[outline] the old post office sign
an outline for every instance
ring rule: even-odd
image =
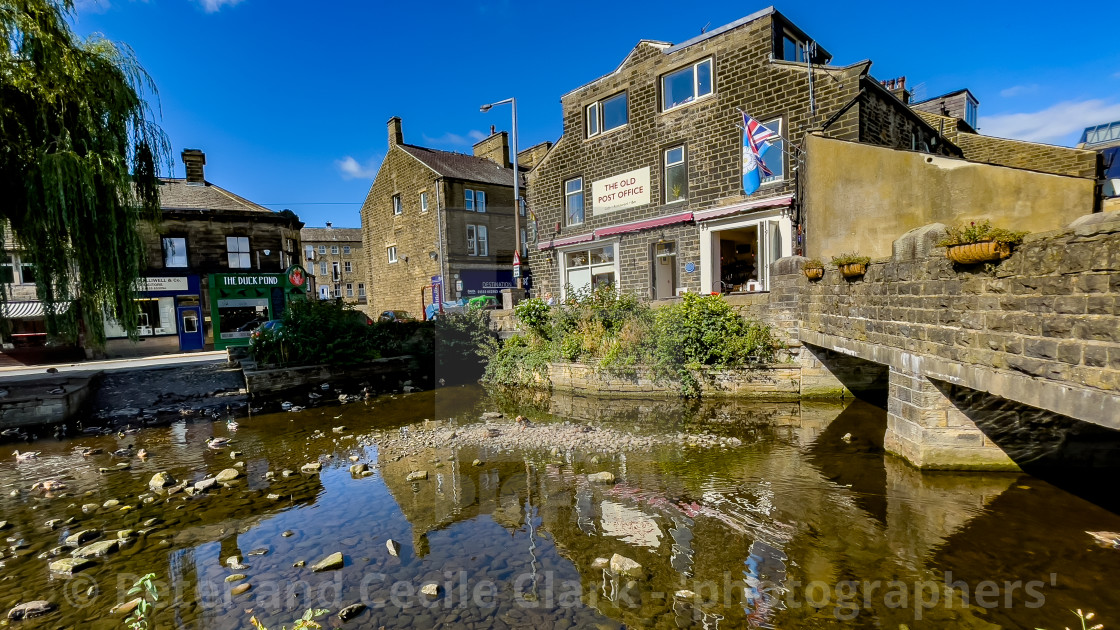
[[[629,172],[592,182],[592,210],[594,215],[600,215],[624,209],[642,206],[650,204],[650,167],[646,167]]]

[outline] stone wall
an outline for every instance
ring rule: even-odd
[[[961,149],[965,158],[973,161],[1078,177],[1096,179],[1098,169],[1098,154],[1094,151],[1000,138],[968,133],[959,133],[956,142]]]
[[[5,377],[3,385],[6,395],[0,399],[0,429],[20,428],[30,428],[53,425],[73,420],[85,407],[102,375],[101,371],[82,371],[50,375],[37,375]]]
[[[633,377],[612,375],[585,364],[573,363],[556,363],[549,366],[549,379],[554,390],[575,391],[595,395],[646,397],[679,397],[680,386],[671,382],[660,382],[654,378],[650,370],[640,368]],[[800,398],[800,367],[790,364],[779,364],[750,369],[735,369],[711,371],[706,379],[702,379],[702,396],[706,398],[725,396],[763,400],[796,400]]]
[[[245,359],[241,360],[247,392],[254,397],[280,396],[288,392],[297,391],[305,392],[322,383],[331,383],[369,381],[375,389],[395,388],[398,381],[412,378],[413,357],[407,355],[373,360],[358,367],[335,367],[323,365],[267,369],[261,369],[254,363]],[[347,393],[354,394],[360,393],[356,390]]]

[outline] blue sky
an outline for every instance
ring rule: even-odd
[[[636,4],[589,2],[414,2],[344,1],[312,3],[283,0],[79,0],[74,29],[83,36],[95,32],[131,46],[159,88],[159,121],[173,144],[176,177],[184,174],[178,154],[185,147],[207,152],[206,179],[274,209],[291,208],[309,225],[359,226],[359,209],[386,148],[386,122],[393,114],[403,118],[405,142],[470,153],[470,146],[493,126],[510,128],[508,106],[480,114],[478,105],[512,96],[518,97],[520,147],[556,139],[561,131],[559,95],[612,70],[640,38],[678,42],[767,6],[719,0],[691,3],[648,1]],[[1064,2],[1056,25],[1052,2],[976,2],[934,10],[930,4],[872,0],[853,4],[789,2],[775,6],[834,55],[835,64],[873,59],[872,74],[881,80],[904,75],[926,98],[966,86],[979,98],[982,133],[1067,145],[1075,144],[1083,126],[1120,119],[1120,46],[1107,43],[1117,32],[1105,24],[1115,17],[1104,2]]]

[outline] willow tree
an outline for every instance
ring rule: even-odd
[[[171,164],[168,140],[156,124],[144,95],[156,93],[154,85],[129,48],[97,36],[84,39],[74,34],[67,21],[73,10],[73,0],[0,0],[0,33],[4,40],[0,53],[0,259],[6,260],[12,247],[35,266],[36,287],[47,316],[48,332],[74,333],[79,315],[86,320],[93,341],[104,340],[103,315],[117,319],[126,330],[136,330],[135,287],[143,266],[143,246],[137,229],[142,222],[159,219],[159,168]],[[0,304],[10,296],[0,287]]]

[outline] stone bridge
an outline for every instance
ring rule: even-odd
[[[1120,425],[1120,211],[1082,217],[1063,230],[1029,236],[1010,258],[993,265],[954,266],[935,245],[945,228],[937,224],[914,230],[895,241],[891,259],[873,261],[864,277],[848,281],[831,268],[820,281],[810,282],[801,271],[805,258],[783,258],[773,265],[768,317],[787,331],[807,375],[819,373],[818,387],[839,386],[854,390],[868,382],[868,374],[888,372],[888,422],[883,446],[919,467],[934,469],[1016,469],[1034,464],[1115,462]]]

